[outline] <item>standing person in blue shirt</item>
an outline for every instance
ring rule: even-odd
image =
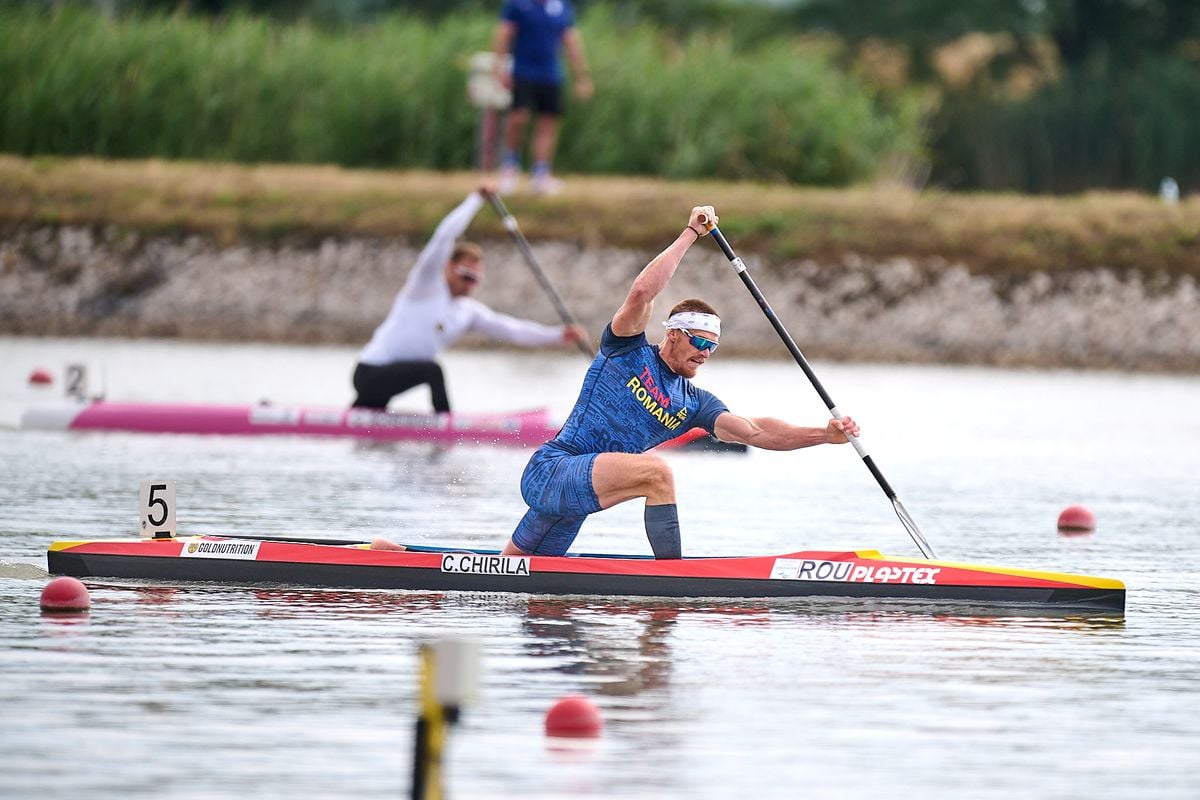
[[[577,325],[557,327],[498,313],[471,296],[485,275],[483,251],[477,244],[458,240],[495,187],[486,181],[443,219],[422,251],[394,301],[390,311],[361,352],[353,375],[353,385],[357,393],[353,407],[385,410],[392,397],[421,385],[429,385],[434,411],[445,414],[451,410],[443,372],[436,360],[439,352],[470,332],[527,347],[574,344],[588,339],[586,331]]]
[[[733,414],[716,396],[693,385],[691,380],[717,349],[721,328],[719,316],[708,303],[697,299],[684,300],[671,309],[660,344],[650,345],[645,334],[655,299],[666,287],[690,246],[719,222],[712,206],[693,207],[687,226],[671,244],[642,270],[602,336],[600,351],[586,373],[578,400],[559,434],[535,452],[524,471],[521,482],[522,497],[530,507],[501,553],[505,555],[565,555],[588,515],[635,498],[645,498],[645,529],[655,558],[682,558],[675,488],[671,467],[660,456],[645,451],[694,427],[701,427],[721,440],[772,450],[793,450],[825,443],[840,444],[859,434],[859,427],[849,416],[831,420],[823,427],[800,427],[770,417],[748,418]]]
[[[568,0],[506,0],[494,38],[495,61],[500,81],[512,91],[512,105],[507,122],[499,190],[503,194],[511,193],[516,187],[520,172],[520,151],[531,113],[537,115],[531,152],[533,156],[532,183],[534,193],[547,194],[556,192],[560,184],[552,177],[552,163],[557,144],[559,120],[563,110],[562,85],[564,78],[559,59],[559,48],[566,50],[575,80],[575,94],[584,102],[591,97],[593,89],[581,37],[575,25],[573,8]],[[508,74],[504,68],[509,52],[512,56],[512,74]]]

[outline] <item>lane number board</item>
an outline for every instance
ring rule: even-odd
[[[176,515],[175,506],[176,496],[175,481],[142,481],[140,491],[140,522],[139,527],[141,536],[148,538],[161,539],[174,537],[176,533]]]

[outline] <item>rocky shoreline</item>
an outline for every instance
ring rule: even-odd
[[[910,362],[1188,372],[1200,371],[1200,294],[1192,277],[1101,269],[1042,272],[1020,279],[982,274],[938,259],[869,261],[852,255],[832,264],[803,260],[769,263],[748,252],[740,252],[774,310],[809,358],[886,362]],[[387,311],[422,243],[362,238],[326,239],[318,244],[224,245],[202,237],[151,237],[115,228],[43,227],[9,230],[0,239],[0,335],[161,337],[201,340],[363,344]],[[557,242],[533,242],[537,261],[580,322],[597,335],[624,297],[631,279],[655,253]],[[659,305],[660,314],[678,300],[695,295],[711,301],[724,316],[723,351],[747,355],[788,357],[773,331],[716,246],[705,240],[693,248]],[[556,315],[515,246],[506,239],[486,241],[488,274],[477,296],[499,311],[556,323]],[[492,346],[481,339],[465,346]]]

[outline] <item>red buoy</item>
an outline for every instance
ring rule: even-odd
[[[1091,511],[1080,505],[1070,505],[1059,514],[1057,526],[1059,531],[1068,533],[1089,532],[1095,530],[1095,518]]]
[[[547,736],[578,738],[590,738],[599,736],[603,727],[600,713],[596,705],[588,698],[576,695],[569,695],[558,700],[548,711],[545,720],[545,732]]]
[[[41,594],[41,607],[43,611],[62,612],[72,612],[87,611],[90,607],[90,597],[86,586],[76,578],[68,576],[60,576],[49,582]]]
[[[36,368],[31,373],[28,380],[29,384],[34,385],[49,385],[53,383],[53,376],[50,371],[43,368]]]

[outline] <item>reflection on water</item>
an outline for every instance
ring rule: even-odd
[[[654,608],[601,604],[580,605],[553,598],[529,598],[521,629],[528,637],[526,652],[548,668],[572,675],[586,676],[599,693],[612,696],[636,695],[646,690],[661,688],[669,682],[671,663],[669,636],[681,609],[666,606]]]

